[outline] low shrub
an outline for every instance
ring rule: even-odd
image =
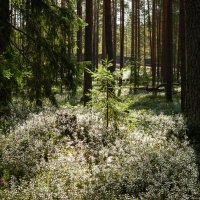
[[[13,131],[7,134],[1,135],[0,142],[0,198],[3,200],[31,200],[46,199],[50,200],[59,199],[81,200],[140,199],[199,199],[200,197],[197,160],[195,151],[189,143],[185,133],[186,129],[183,118],[179,115],[167,116],[163,114],[155,115],[154,112],[138,111],[133,111],[127,115],[127,123],[134,124],[134,126],[129,126],[121,124],[119,131],[121,137],[112,137],[115,133],[113,129],[108,129],[103,126],[103,121],[98,113],[87,112],[82,108],[78,107],[73,111],[69,109],[58,110],[57,112],[47,111],[32,115],[22,124],[18,124]],[[66,133],[73,131],[73,137]]]

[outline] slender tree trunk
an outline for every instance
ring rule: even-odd
[[[180,67],[181,75],[181,106],[183,112],[185,109],[185,105],[186,87],[186,40],[186,34],[185,36],[186,29],[185,18],[186,20],[185,11],[185,0],[180,0],[180,19],[179,23],[180,29],[179,27],[180,33],[179,31],[180,37],[179,36],[180,40],[180,63],[181,69]]]
[[[97,59],[96,50],[96,45],[97,31],[96,32],[97,28],[97,1],[95,0],[93,2],[93,66],[94,70],[93,68],[94,71],[96,67],[96,57]]]
[[[117,0],[112,0],[113,6],[113,64],[116,68],[117,49]]]
[[[165,48],[165,44],[164,40],[165,42],[166,28],[166,8],[165,3],[166,5],[166,0],[162,0],[162,18],[161,16],[162,20],[162,25],[161,30],[162,30],[161,34],[163,35],[161,35],[162,39],[161,56],[161,71],[162,83],[165,83],[166,82],[166,78],[165,76],[166,72],[165,61],[165,52],[166,46]]]
[[[111,10],[111,0],[104,0],[104,7],[105,15],[104,19],[105,27],[105,35],[106,51],[106,55],[108,56],[108,60],[113,60],[113,50],[112,29],[112,25],[111,21],[112,23]],[[114,65],[110,67],[110,71],[113,72],[115,71],[115,67]]]
[[[77,33],[77,60],[78,62],[82,61],[82,41],[83,43],[82,38],[82,34],[83,36],[82,31],[82,27],[80,27]],[[82,0],[77,0],[77,15],[80,16],[78,17],[82,19]]]
[[[103,4],[103,10],[102,25],[102,59],[105,59],[106,55],[106,37],[105,28],[105,24],[106,18],[105,17],[106,13],[105,15],[106,10],[105,12],[105,7]]]
[[[124,66],[124,0],[120,0],[120,69],[121,71]],[[119,83],[120,88],[122,85],[122,78],[120,78]]]
[[[157,0],[157,8],[158,6],[157,13],[157,84],[159,84],[160,80],[160,76],[161,60],[161,0]]]
[[[98,68],[99,58],[99,8],[100,4],[99,0],[97,0],[97,12],[96,10],[97,14],[96,24],[97,22],[96,31],[96,39],[95,43],[96,55],[96,61],[95,66],[96,64],[96,70]]]
[[[135,53],[135,0],[132,0],[132,7],[131,22],[131,74],[130,83],[132,86],[134,78],[134,76],[133,78],[134,74],[134,69]],[[132,89],[130,89],[130,92],[132,92]]]
[[[153,0],[153,4],[152,17],[152,40],[151,45],[152,43],[151,55],[151,59],[152,75],[152,87],[155,88],[156,82],[156,0]]]
[[[150,54],[151,56],[152,42],[152,33],[151,26],[152,28],[151,24],[151,20],[150,9],[150,4],[149,0],[147,0],[148,12],[148,22],[149,36],[150,50]]]
[[[138,5],[138,0],[135,0],[135,21],[134,19],[135,25],[135,31],[134,29],[135,34],[134,38],[135,40],[134,45],[135,43],[135,49],[134,47],[135,51],[134,66],[134,93],[136,94],[137,91],[136,90],[138,82],[138,72],[137,74],[138,70],[137,71],[138,67],[138,45],[139,37],[138,32],[139,34],[138,27],[139,29],[138,22],[138,8],[139,10]]]
[[[92,46],[93,39],[92,41],[93,25],[93,0],[86,0],[86,23],[88,24],[85,29],[85,61],[92,62],[92,56],[93,52],[92,50],[93,44]],[[89,74],[85,69],[84,74],[84,107],[88,103],[90,99],[88,95],[90,93],[90,89],[92,89],[92,79],[91,74]],[[91,71],[92,69],[92,63],[90,64],[88,64],[87,66]]]
[[[137,27],[138,25],[137,29],[138,33],[138,37],[137,42],[138,40],[137,45],[137,85],[139,88],[139,78],[140,78],[139,76],[140,72],[141,58],[141,54],[140,49],[141,51],[140,47],[141,49],[141,33],[140,29],[141,31],[140,26],[141,28],[140,21],[140,0],[138,0],[137,5],[138,9],[137,10]]]
[[[166,23],[162,26],[165,26],[165,29],[162,31],[165,31],[163,43],[163,49],[162,53],[163,55],[165,72],[166,88],[166,97],[167,101],[172,101],[172,88],[173,76],[173,72],[172,59],[173,61],[172,54],[172,15],[172,0],[164,0],[164,10],[165,20],[163,21]]]
[[[144,59],[143,64],[144,62],[145,73],[146,71],[146,62],[145,64],[146,56],[146,5],[145,7],[146,3],[146,0],[144,0],[144,17],[143,15],[144,19],[144,23],[143,21],[144,25]]]
[[[35,37],[37,38],[37,42],[33,44],[33,50],[36,51],[34,60],[32,66],[33,80],[32,85],[33,83],[32,90],[32,91],[34,95],[36,106],[41,107],[42,107],[42,67],[41,58],[42,54],[41,43],[41,28],[40,28],[37,30],[35,26],[35,21],[32,20],[38,17],[37,21],[38,24],[41,24],[41,20],[38,16],[41,12],[40,8],[37,3],[33,0],[31,0],[30,7],[31,5],[31,24],[28,26],[32,26],[32,31],[33,37]]]

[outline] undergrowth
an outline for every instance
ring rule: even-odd
[[[125,104],[123,108],[126,114],[118,122],[118,130],[111,128],[105,128],[101,113],[97,112],[94,108],[90,110],[82,108],[81,106],[66,106],[59,109],[46,109],[34,113],[28,114],[24,120],[20,121],[9,129],[6,129],[6,133],[1,130],[0,141],[0,199],[5,200],[32,200],[45,199],[49,200],[60,199],[80,200],[133,199],[200,199],[199,183],[198,176],[199,176],[196,153],[190,144],[186,134],[187,127],[185,125],[183,117],[179,112],[179,104],[176,102],[169,104],[164,103],[163,97],[150,97],[150,95],[140,95],[136,96],[132,96],[123,100]]]

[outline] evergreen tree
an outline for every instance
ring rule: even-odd
[[[5,114],[9,112],[9,104],[11,101],[11,87],[9,77],[6,77],[5,72],[7,71],[8,73],[10,69],[5,66],[6,62],[9,58],[9,54],[8,50],[10,43],[10,38],[11,30],[9,24],[9,0],[0,0],[0,11],[1,15],[0,20],[0,115]]]

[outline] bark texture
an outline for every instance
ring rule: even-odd
[[[92,69],[92,59],[93,49],[92,51],[93,44],[92,46],[93,42],[92,36],[93,34],[93,0],[86,0],[86,22],[88,25],[86,26],[85,33],[85,61],[91,62],[91,64],[88,64],[87,66],[91,71]],[[91,74],[89,74],[85,69],[84,74],[84,107],[88,103],[90,99],[88,96],[89,93],[92,88],[92,79]]]
[[[186,103],[185,112],[187,119],[188,124],[192,131],[193,130],[199,134],[200,122],[200,67],[200,1],[198,0],[189,0],[187,1],[186,2],[186,30],[187,52],[187,69],[186,90]]]

